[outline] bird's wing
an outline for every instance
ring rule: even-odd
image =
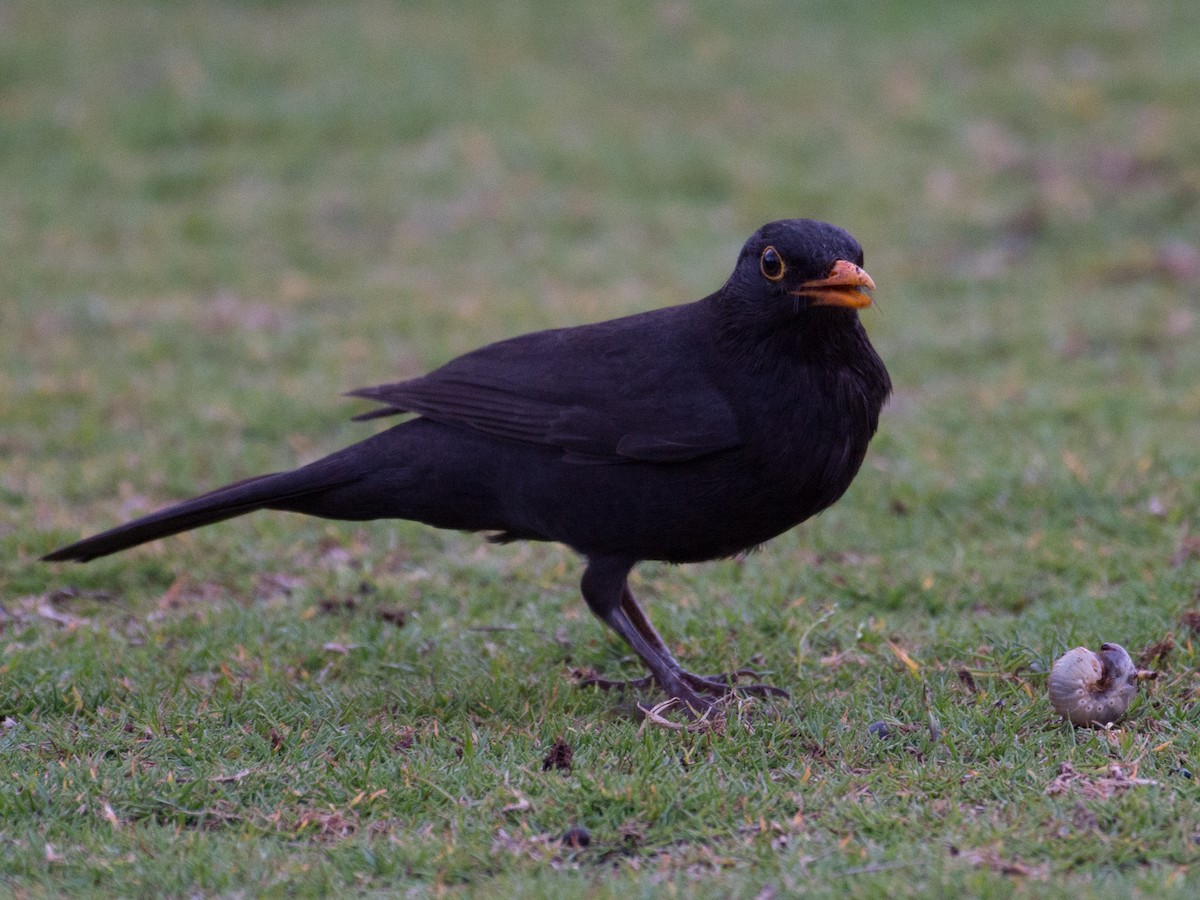
[[[384,408],[356,417],[364,419],[409,412],[440,422],[464,426],[499,437],[561,448],[567,457],[578,462],[656,461],[671,462],[693,459],[740,444],[737,419],[722,393],[714,385],[704,363],[712,354],[695,322],[695,310],[685,305],[582,327],[533,333],[479,348],[418,379],[350,392],[382,404]]]

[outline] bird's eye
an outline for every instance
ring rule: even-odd
[[[770,281],[777,282],[782,279],[786,271],[786,267],[780,255],[773,246],[769,246],[763,250],[760,259],[760,268],[764,277]]]

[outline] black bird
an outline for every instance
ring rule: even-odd
[[[558,540],[586,557],[581,592],[590,609],[629,644],[664,691],[699,713],[746,671],[720,676],[697,676],[682,669],[634,599],[626,577],[642,559],[686,563],[731,556],[755,547],[825,509],[843,494],[860,467],[891,385],[885,367],[869,342],[856,310],[869,306],[874,283],[862,268],[862,248],[848,232],[826,223],[796,218],[767,224],[748,239],[726,284],[700,301],[584,326],[531,333],[482,347],[416,379],[350,392],[382,405],[359,420],[410,412],[416,417],[298,469],[243,480],[54,551],[43,559],[87,561],[152,540],[261,509],[285,510],[339,520],[412,519],[440,528],[490,532],[492,540]],[[785,693],[764,685],[751,685],[757,691]]]

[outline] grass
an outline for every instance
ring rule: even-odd
[[[1195,896],[1200,842],[1197,640],[1186,614],[1200,607],[1200,350],[1200,122],[1194,114],[1200,7],[1143,2],[879,5],[816,2],[516,4],[10,2],[0,4],[0,714],[0,879],[13,895],[311,895],[336,892],[509,893],[532,897],[1011,894]],[[640,569],[636,586],[675,649],[702,671],[753,662],[772,669],[794,702],[745,702],[716,730],[685,734],[638,724],[629,698],[577,689],[573,669],[640,675],[635,661],[589,617],[577,595],[578,562],[559,546],[496,546],[406,523],[349,525],[262,514],[81,567],[42,566],[36,557],[71,538],[226,481],[307,461],[365,434],[340,391],[422,371],[490,339],[698,298],[721,283],[743,238],[764,221],[793,214],[837,221],[863,241],[881,305],[865,319],[898,388],[863,472],[837,507],[742,561]],[[1151,657],[1160,677],[1107,733],[1063,727],[1044,701],[1045,669],[1063,648],[1109,640]],[[591,834],[581,849],[559,840],[574,826]],[[552,766],[556,743],[571,747],[570,769]]]

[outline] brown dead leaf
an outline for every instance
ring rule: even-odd
[[[356,814],[348,815],[340,811],[334,810],[323,811],[315,810],[309,810],[301,814],[295,826],[296,831],[312,831],[319,839],[330,840],[351,837],[359,830],[359,820]]]
[[[1181,617],[1181,625],[1193,633],[1200,634],[1200,610],[1190,610],[1183,613]]]
[[[1176,549],[1170,559],[1169,563],[1172,568],[1178,568],[1191,560],[1200,559],[1200,535],[1192,535],[1185,532],[1182,536]]]
[[[1175,648],[1175,641],[1172,633],[1168,633],[1163,639],[1147,646],[1137,658],[1136,664],[1139,669],[1144,669],[1156,664],[1161,665]]]
[[[37,614],[42,618],[63,626],[70,630],[74,630],[80,627],[88,626],[92,623],[88,619],[57,611],[49,602],[39,602],[36,608]]]
[[[298,588],[306,584],[303,577],[277,572],[265,572],[257,575],[255,579],[255,591],[258,596],[264,599],[269,599],[280,595],[289,596]]]
[[[558,770],[567,772],[571,771],[573,763],[573,747],[559,737],[551,747],[543,760],[542,771]]]
[[[509,834],[506,829],[500,828],[494,833],[492,845],[492,853],[503,851],[513,856],[541,860],[554,856],[559,847],[551,847],[552,843],[558,846],[560,839],[560,835],[531,835]]]
[[[355,559],[349,549],[334,541],[324,541],[321,546],[320,563],[323,567],[336,569],[348,566]]]
[[[401,727],[399,734],[393,744],[393,750],[399,751],[411,749],[415,745],[417,732],[416,729],[410,726]]]
[[[976,867],[985,868],[1000,874],[1018,877],[1026,877],[1044,880],[1048,877],[1048,865],[1031,866],[1016,859],[1005,859],[993,848],[987,848],[964,853],[963,857]]]
[[[1110,799],[1116,792],[1139,786],[1156,785],[1155,780],[1139,778],[1128,775],[1120,765],[1115,763],[1108,766],[1106,775],[1087,775],[1076,771],[1070,763],[1065,762],[1060,765],[1058,773],[1045,789],[1045,794],[1051,796],[1073,792],[1079,794],[1086,799]]]
[[[970,670],[965,667],[960,667],[957,672],[957,676],[959,680],[966,688],[971,695],[978,693],[978,689],[974,678]]]
[[[568,829],[562,836],[560,840],[563,846],[573,849],[582,849],[591,845],[591,833],[583,826],[576,825]]]
[[[379,618],[394,625],[398,628],[404,627],[407,621],[408,611],[402,607],[386,606],[382,606],[377,609],[377,614]]]
[[[575,667],[569,667],[567,671],[568,676],[578,687],[594,687],[601,690],[619,689],[625,686],[626,682],[607,679],[602,677],[594,667],[583,668]]]
[[[1081,483],[1085,483],[1088,478],[1088,472],[1086,467],[1081,459],[1077,454],[1070,450],[1064,449],[1062,453],[1062,461],[1065,468]]]
[[[852,650],[842,650],[833,652],[822,657],[818,660],[819,664],[823,667],[831,669],[837,669],[846,664],[860,665],[864,665],[868,662],[867,658],[860,653]]]
[[[914,676],[920,672],[920,664],[916,661],[902,648],[891,640],[887,640],[887,644],[897,659],[903,663]]]
[[[101,589],[81,589],[71,586],[53,589],[43,596],[46,601],[53,604],[79,600],[97,601],[101,602],[111,600],[112,596],[111,592]]]
[[[250,769],[244,769],[232,774],[212,777],[208,779],[210,783],[238,783],[252,773]]]
[[[517,812],[525,812],[532,808],[532,803],[524,795],[517,791],[513,790],[516,801],[503,807],[501,811],[504,813]]]
[[[346,596],[341,597],[327,597],[321,600],[318,605],[319,612],[325,615],[333,615],[345,612],[352,612],[357,606],[357,602],[354,597]]]
[[[646,821],[636,818],[626,819],[618,828],[616,832],[623,845],[631,849],[641,846],[645,841],[649,825]]]
[[[163,610],[172,609],[179,605],[179,601],[180,595],[189,582],[189,577],[185,574],[181,574],[175,578],[169,587],[159,598],[156,605],[158,609]]]
[[[1076,831],[1082,832],[1097,831],[1099,827],[1097,816],[1083,803],[1077,803],[1072,815],[1072,824]]]

